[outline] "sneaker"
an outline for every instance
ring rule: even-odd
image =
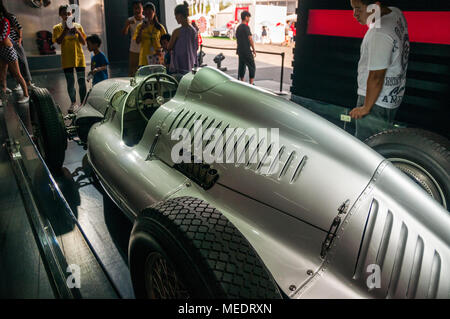
[[[20,98],[17,102],[17,103],[21,104],[28,103],[29,101],[29,97],[24,96]]]
[[[6,92],[7,94],[11,94],[12,93],[11,89],[7,88],[6,87]]]
[[[28,85],[28,89],[33,89],[38,87],[32,82]]]
[[[20,85],[18,83],[17,86],[12,90],[15,91],[21,91],[22,89]]]

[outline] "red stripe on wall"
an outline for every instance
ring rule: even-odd
[[[435,12],[421,11],[408,11],[403,13],[407,21],[410,39],[411,42],[442,44],[450,45],[450,11]],[[367,26],[362,26],[354,19],[352,10],[314,10],[309,10],[309,19],[308,23],[307,34],[324,35],[330,36],[362,38],[367,30]]]

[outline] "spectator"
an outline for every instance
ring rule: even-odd
[[[73,28],[69,29],[67,22],[68,17],[72,15],[68,10],[68,5],[63,5],[59,7],[59,15],[63,21],[53,27],[53,42],[61,45],[61,51],[62,67],[64,71],[66,79],[68,92],[71,101],[71,105],[68,111],[70,113],[74,112],[77,105],[76,102],[76,95],[74,75],[74,69],[76,70],[79,89],[80,104],[82,103],[86,95],[85,67],[86,69],[85,57],[83,51],[82,46],[86,44],[86,36],[81,25],[77,23],[73,22]]]
[[[156,10],[154,4],[148,1],[144,6],[144,11],[145,19],[137,27],[133,38],[140,46],[139,66],[149,65],[153,59],[155,55],[161,47],[160,43],[160,39],[162,35],[166,34],[165,28],[160,24],[156,15]]]
[[[198,44],[199,48],[201,46],[203,42],[201,34],[199,30],[199,28],[196,21],[192,19],[191,24],[196,30],[198,34]]]
[[[164,34],[161,38],[160,40],[161,46],[163,50],[164,56],[164,65],[166,68],[166,69],[170,71],[171,56],[171,52],[168,50],[168,46],[171,38],[171,35],[169,34]]]
[[[14,14],[9,13],[10,29],[10,37],[13,41],[14,48],[17,52],[19,65],[21,73],[23,76],[28,86],[31,87],[32,85],[32,79],[25,51],[22,45],[22,27]]]
[[[20,72],[17,53],[14,48],[14,41],[10,37],[10,22],[7,18],[11,16],[4,7],[0,1],[0,71],[2,83],[2,101],[6,94],[7,89],[6,84],[7,72],[8,68],[9,68],[16,80],[22,88],[23,92],[23,96],[19,102],[24,103],[29,101],[28,89],[25,81]]]
[[[237,45],[237,52],[239,59],[238,77],[242,81],[244,81],[245,72],[247,66],[249,70],[249,80],[250,84],[254,83],[255,74],[256,68],[255,64],[254,57],[256,57],[256,53],[253,40],[251,31],[248,25],[251,16],[248,11],[243,11],[241,14],[242,23],[238,27],[236,31]]]
[[[290,39],[291,44],[293,42],[294,42],[296,35],[296,31],[295,22],[291,22],[289,35]]]
[[[381,3],[379,21],[368,21],[373,11],[368,10],[368,6],[374,4],[379,5],[379,1],[369,0],[351,0],[354,17],[360,24],[369,26],[361,45],[361,55],[358,67],[358,94],[357,107],[350,110],[350,116],[356,120],[356,137],[363,140],[381,131],[392,127],[395,115],[401,103],[404,96],[410,44],[406,19],[403,14],[398,8],[385,6]]]
[[[267,38],[268,34],[267,35],[267,30],[266,26],[263,26],[262,29],[261,37],[262,39],[262,44],[265,44],[267,42]]]
[[[191,71],[193,67],[197,64],[198,36],[198,31],[193,26],[189,24],[188,18],[189,14],[189,8],[188,4],[185,0],[184,3],[176,6],[174,12],[177,23],[182,26],[174,30],[168,46],[169,50],[173,50],[173,58],[171,62],[175,73],[183,75]]]
[[[122,31],[123,35],[131,34],[131,38],[129,52],[129,75],[130,77],[134,76],[139,64],[140,48],[140,44],[138,44],[134,38],[134,34],[139,23],[144,19],[143,12],[143,5],[142,1],[133,1],[133,11],[134,15],[132,17],[128,18]]]
[[[94,53],[91,58],[91,71],[88,73],[93,75],[93,85],[94,85],[104,80],[108,79],[108,74],[107,67],[110,63],[104,53],[100,51],[100,47],[102,43],[101,39],[97,34],[93,34],[86,39],[89,51]]]

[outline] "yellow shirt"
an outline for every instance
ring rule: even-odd
[[[85,58],[81,44],[78,40],[79,34],[71,35],[67,34],[64,38],[61,44],[62,69],[68,68],[79,67],[86,67]],[[54,26],[53,31],[52,39],[54,43],[56,43],[56,39],[60,37],[64,29],[62,23]],[[74,27],[80,30],[81,34],[86,38],[86,35],[81,25],[74,22]]]
[[[139,62],[139,66],[147,65],[149,64],[147,58],[148,55],[152,55],[157,53],[156,51],[161,47],[160,43],[160,39],[162,35],[166,34],[166,31],[162,25],[162,30],[158,30],[154,25],[150,25],[142,31],[141,38],[141,42]],[[137,27],[133,37],[135,41],[142,27],[143,23],[140,23]]]

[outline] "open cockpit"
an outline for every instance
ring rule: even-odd
[[[125,97],[117,96],[117,102],[115,99],[117,94],[112,98],[111,103],[113,107],[116,102],[123,106],[122,119],[122,138],[125,144],[129,146],[136,145],[142,137],[148,122],[159,107],[170,100],[175,96],[178,86],[178,82],[174,77],[162,72],[157,72],[149,75],[135,86],[131,92]],[[125,104],[122,100],[126,98]]]

